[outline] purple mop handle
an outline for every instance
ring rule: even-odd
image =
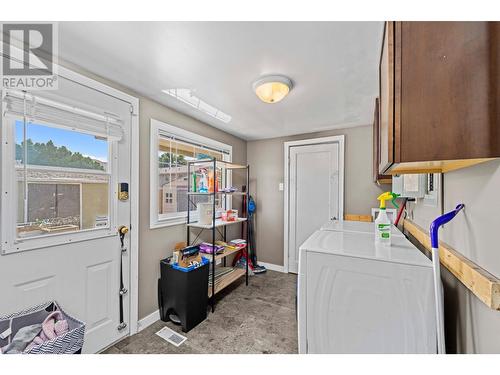
[[[431,244],[432,248],[439,248],[438,233],[439,228],[450,221],[455,217],[458,212],[464,208],[464,204],[458,204],[455,209],[435,219],[431,224],[430,228]]]

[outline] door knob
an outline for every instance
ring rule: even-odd
[[[127,226],[123,225],[118,228],[118,232],[119,234],[124,236],[129,230]]]
[[[118,228],[118,232],[120,240],[122,252],[123,252],[127,249],[124,250],[124,238],[126,234],[127,234],[129,230],[127,226],[126,226],[123,225]]]

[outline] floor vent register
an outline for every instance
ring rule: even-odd
[[[177,347],[178,347],[188,339],[186,337],[181,335],[173,330],[167,327],[164,327],[159,331],[155,334],[157,335],[163,339]]]

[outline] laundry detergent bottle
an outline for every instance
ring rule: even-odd
[[[375,221],[375,243],[381,244],[387,246],[391,246],[391,222],[386,212],[386,200],[391,200],[396,198],[393,198],[393,193],[389,192],[385,192],[377,198],[380,202],[379,210],[380,210],[376,220]]]
[[[208,191],[208,186],[207,171],[204,169],[202,169],[201,172],[201,177],[199,181],[199,185],[198,190],[200,193],[207,193]]]

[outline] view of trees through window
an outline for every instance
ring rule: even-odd
[[[57,147],[51,139],[45,143],[34,142],[30,139],[27,139],[26,143],[28,164],[37,165],[76,168],[104,170],[103,164],[98,161],[87,156],[83,156],[80,152],[73,152],[65,146],[61,146]],[[24,164],[24,157],[25,153],[24,148],[24,142],[19,143],[21,144],[16,143],[16,160],[20,161],[20,163]]]
[[[168,152],[165,152],[160,154],[159,159],[159,167],[162,168],[166,168],[175,165],[187,165],[187,162],[184,156],[185,155],[176,155],[172,153]]]

